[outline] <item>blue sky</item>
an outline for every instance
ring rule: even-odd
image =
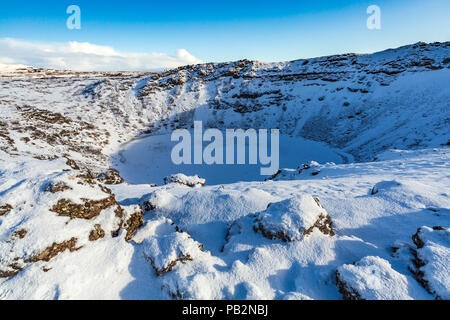
[[[173,54],[180,48],[186,49],[190,54],[203,61],[227,61],[245,58],[266,61],[280,61],[349,52],[368,53],[419,41],[429,42],[450,40],[450,0],[375,0],[367,1],[343,0],[303,1],[299,0],[259,1],[230,0],[224,1],[187,1],[119,0],[101,1],[92,0],[50,1],[21,2],[2,1],[0,5],[0,39],[8,38],[41,43],[88,42],[92,44],[111,47],[120,52]],[[76,3],[81,9],[82,30],[67,30],[66,25],[66,7]],[[382,15],[382,30],[370,30],[366,29],[367,7],[373,4],[379,5]]]

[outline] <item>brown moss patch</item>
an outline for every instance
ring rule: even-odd
[[[24,229],[14,232],[12,236],[19,239],[22,239],[27,235],[28,231]]]
[[[102,229],[100,224],[96,224],[94,227],[94,230],[91,231],[89,237],[89,241],[93,242],[103,238],[105,237],[105,231]]]
[[[143,224],[144,226],[144,220],[143,218],[144,212],[140,206],[140,210],[132,214],[130,218],[126,221],[123,227],[127,232],[125,239],[127,242],[131,241],[133,236],[137,229],[139,229]]]
[[[40,261],[43,261],[48,262],[59,254],[67,250],[71,252],[79,251],[78,250],[82,248],[80,247],[76,247],[76,246],[78,239],[76,238],[71,238],[70,240],[62,242],[63,243],[54,243],[39,254],[31,258],[26,261],[28,263],[32,263]]]
[[[80,170],[80,168],[74,160],[67,158],[67,160],[66,165],[67,165],[73,169],[76,170]]]
[[[115,216],[119,218],[122,218],[124,213],[124,211],[122,207],[120,206],[119,205],[115,211]]]
[[[123,208],[119,205],[118,205],[114,212],[116,217],[121,219],[121,221],[119,227],[115,230],[111,232],[111,235],[113,238],[117,238],[119,235],[123,225],[123,219],[124,212]]]
[[[112,206],[117,204],[114,195],[111,196],[102,200],[96,200],[98,201],[91,200],[87,201],[82,204],[78,204],[74,203],[70,200],[66,199],[59,200],[57,204],[52,207],[51,211],[57,213],[58,216],[70,217],[72,219],[82,219],[89,220],[97,216],[104,210]]]
[[[72,188],[67,185],[63,182],[59,182],[55,183],[52,183],[48,184],[45,188],[45,192],[55,193],[62,192],[68,190],[72,190]]]
[[[9,135],[8,123],[0,121],[0,149],[6,152],[7,153],[11,154],[11,152],[15,152],[18,150],[15,146],[15,142]]]
[[[38,160],[45,161],[52,161],[58,159],[58,157],[54,156],[37,155],[35,156],[33,156],[33,158]]]
[[[15,270],[11,271],[6,271],[0,270],[0,278],[8,278],[18,274],[20,271]]]
[[[13,208],[11,205],[7,204],[6,205],[0,206],[0,216],[3,216],[10,212]]]
[[[47,110],[34,108],[35,107],[25,106],[21,109],[23,110],[22,115],[24,119],[37,121],[42,122],[49,124],[70,124],[73,122],[68,118],[59,113],[55,113]]]
[[[8,266],[10,269],[11,270],[3,271],[5,270],[0,270],[0,278],[9,278],[16,275],[21,271],[24,269],[20,266],[16,264],[12,264]]]
[[[97,183],[96,179],[95,178],[92,174],[92,173],[88,171],[88,172],[83,173],[76,176],[80,181],[79,180],[78,184],[85,184],[96,185]]]
[[[102,183],[109,185],[116,185],[121,184],[125,181],[124,180],[120,175],[118,171],[113,169],[108,169],[106,172],[102,173],[97,176],[97,180]]]
[[[311,234],[316,227],[320,232],[321,232],[326,235],[332,236],[336,235],[333,229],[333,223],[330,216],[328,215],[320,215],[318,219],[314,225],[303,233],[304,236]]]
[[[65,147],[65,152],[76,153],[80,154],[85,158],[89,158],[98,161],[106,161],[107,157],[102,152],[102,148],[109,143],[108,137],[109,133],[96,127],[91,123],[83,121],[80,119],[71,119],[59,113],[30,106],[24,106],[20,108],[20,114],[22,118],[17,124],[15,129],[24,135],[33,143],[38,142],[43,142],[51,147]],[[79,170],[80,167],[72,160],[67,158],[67,154],[57,154],[58,157],[66,157],[68,166],[75,170]],[[0,127],[0,138],[3,134],[7,139],[7,126],[3,131]],[[7,140],[9,150],[14,149],[13,141]],[[2,147],[0,139],[0,148]]]

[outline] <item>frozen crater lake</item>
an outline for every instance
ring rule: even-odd
[[[265,166],[259,163],[255,165],[248,164],[248,140],[246,148],[246,165],[240,165],[209,165],[205,164],[197,165],[174,164],[171,158],[172,150],[179,142],[171,142],[171,135],[165,135],[149,136],[137,139],[123,146],[120,152],[113,156],[111,160],[112,166],[118,170],[123,178],[130,184],[162,184],[164,178],[173,174],[182,173],[189,176],[198,175],[206,180],[208,185],[226,184],[238,182],[261,181],[268,177],[261,175],[260,169]],[[340,165],[350,156],[331,148],[327,144],[308,140],[301,138],[295,138],[285,135],[280,135],[279,146],[279,168],[296,168],[302,164],[314,161],[321,163],[332,162]],[[203,148],[207,146],[210,142],[203,142]],[[269,143],[268,151],[270,156],[271,147]]]

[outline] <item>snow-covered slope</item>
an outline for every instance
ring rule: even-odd
[[[203,120],[206,126],[229,128],[279,128],[282,133],[324,142],[354,155],[357,159],[372,160],[375,154],[388,148],[401,148],[405,149],[448,144],[449,105],[448,92],[450,43],[428,45],[419,44],[369,55],[358,56],[352,54],[281,63],[267,64],[249,61],[226,64],[211,64],[180,68],[155,77],[139,90],[139,96],[144,106],[153,106],[145,112],[153,126],[152,133],[180,126],[189,126],[193,118]]]
[[[370,55],[357,55],[351,54],[281,63],[264,63],[248,61],[182,67],[163,73],[87,73],[29,68],[13,75],[0,73],[0,105],[2,109],[0,132],[4,137],[0,148],[11,154],[17,153],[35,156],[62,156],[66,154],[85,162],[91,160],[100,166],[108,166],[108,157],[119,151],[119,146],[137,135],[170,133],[175,128],[190,128],[195,120],[203,120],[204,127],[225,128],[279,128],[283,134],[324,142],[355,156],[357,160],[372,160],[379,152],[394,148],[405,149],[443,146],[448,144],[449,106],[448,91],[450,42],[429,44],[421,43]],[[29,137],[30,143],[22,142]]]
[[[450,43],[418,44],[369,55],[344,55],[278,63],[244,61],[183,67],[163,73],[88,73],[28,68],[0,68],[0,299],[194,299],[449,299],[450,169],[448,147],[450,139]],[[207,128],[279,128],[292,150],[284,153],[287,167],[266,181],[258,175],[210,170],[190,172],[185,168],[164,167],[170,177],[163,186],[159,166],[167,162],[163,138],[175,128],[191,128],[194,120],[202,120]],[[203,173],[228,177],[207,182],[198,177],[183,176]],[[306,147],[315,149],[307,154],[300,152]],[[125,181],[111,167],[119,169]]]
[[[31,70],[31,68],[25,65],[11,64],[6,64],[0,63],[0,71],[2,74],[3,75],[9,75],[17,73],[20,71]]]

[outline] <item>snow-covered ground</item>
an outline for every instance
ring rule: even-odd
[[[160,74],[138,73],[79,73],[28,68],[0,68],[0,94],[0,299],[450,299],[450,163],[448,145],[450,138],[449,70],[450,44],[419,44],[369,55],[345,55],[282,63],[241,62],[183,67]],[[279,128],[282,134],[280,159],[282,170],[269,180],[259,175],[259,167],[176,167],[170,163],[170,132],[176,128],[191,128],[194,120],[201,120],[209,128]]]

